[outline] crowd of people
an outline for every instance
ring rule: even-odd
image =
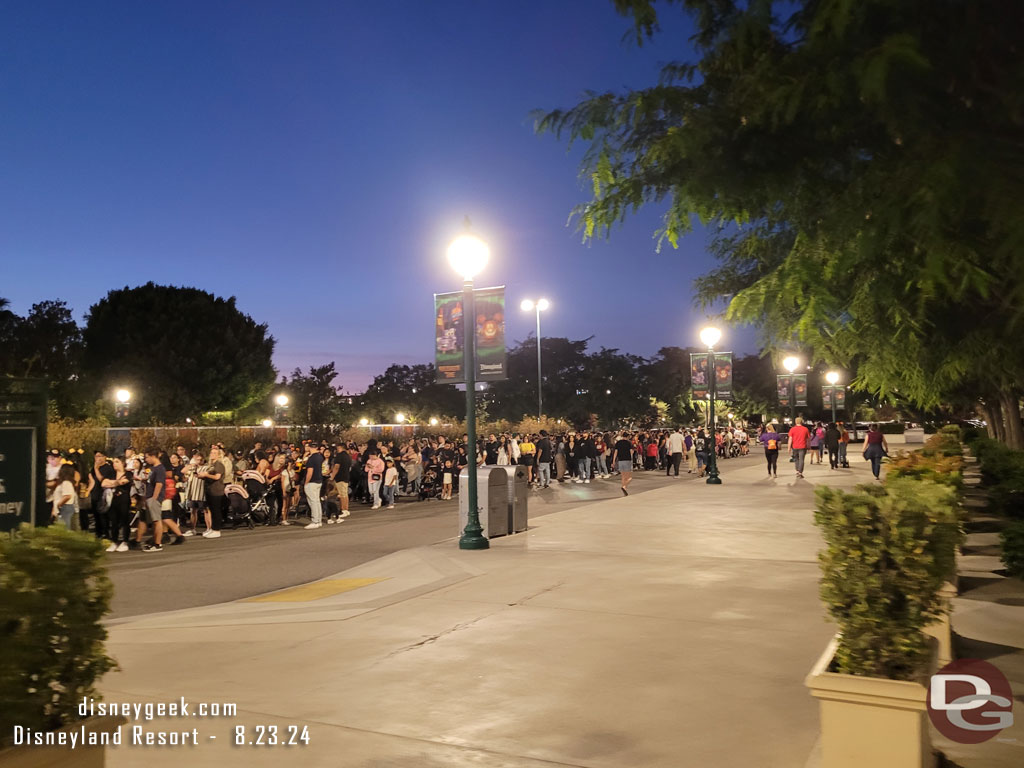
[[[764,449],[769,477],[777,477],[779,455],[783,445],[787,446],[789,455],[798,478],[803,478],[806,463],[822,465],[826,450],[831,471],[849,467],[848,449],[852,436],[843,422],[826,423],[818,421],[805,424],[803,418],[797,417],[793,425],[786,434],[780,433],[776,423],[765,424],[758,430],[758,440]],[[874,478],[879,481],[882,458],[888,455],[888,444],[878,425],[871,424],[865,438],[863,458],[871,462],[871,467]]]
[[[132,446],[116,457],[97,450],[89,460],[81,449],[62,455],[54,449],[48,456],[47,495],[55,521],[91,532],[108,543],[108,552],[162,551],[165,540],[178,546],[194,535],[216,540],[226,524],[292,525],[297,517],[310,520],[304,527],[309,530],[345,522],[354,503],[374,509],[394,508],[398,498],[450,499],[458,492],[460,472],[473,460],[479,465],[522,465],[530,485],[539,491],[555,483],[586,483],[619,475],[624,496],[635,471],[661,471],[679,476],[680,469],[703,476],[711,450],[723,459],[749,453],[748,433],[738,427],[715,430],[671,429],[616,433],[595,431],[480,436],[474,451],[469,451],[467,436],[451,441],[442,436],[341,443],[307,441],[267,445],[257,442],[250,451],[231,451],[219,443],[203,451],[178,444],[171,453],[153,447],[138,454]]]

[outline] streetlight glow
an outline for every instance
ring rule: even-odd
[[[826,379],[830,385],[836,385],[839,380],[839,373],[835,371],[829,371],[826,375]]]
[[[709,348],[714,348],[715,346],[721,338],[722,334],[720,330],[713,326],[707,326],[700,331],[699,336],[702,343]]]
[[[521,303],[521,310],[526,311],[530,311],[534,310],[535,305],[532,299],[524,299]]]
[[[369,425],[369,421],[368,418],[364,417],[359,420],[359,424],[364,427]]]
[[[262,425],[264,428],[268,428],[272,427],[273,423],[271,419],[267,418],[262,420]]]
[[[436,417],[432,417],[431,419],[430,417],[429,423],[431,426],[435,426],[439,423],[437,418]]]
[[[489,259],[489,248],[486,243],[473,235],[463,234],[456,238],[448,247],[447,256],[452,268],[466,280],[472,280],[474,276],[483,270]]]
[[[399,423],[404,423],[406,420],[406,416],[404,413],[400,412],[396,414],[396,421]]]
[[[128,390],[124,389],[118,389],[115,396],[117,401],[120,403],[128,403],[131,398],[131,394]]]
[[[795,356],[787,356],[782,362],[783,367],[790,373],[792,373],[800,366],[800,359]]]
[[[289,403],[289,399],[286,394],[282,393],[276,397],[276,402],[278,406],[282,407],[286,407]]]
[[[537,309],[540,311],[545,311],[549,308],[550,304],[546,299],[542,298],[537,301]]]

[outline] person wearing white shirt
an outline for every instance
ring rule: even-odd
[[[683,456],[685,444],[683,436],[678,428],[668,436],[667,445],[670,460],[666,464],[666,475],[667,477],[674,468],[674,476],[679,477],[679,470]]]

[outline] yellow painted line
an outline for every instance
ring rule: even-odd
[[[314,601],[357,589],[383,581],[388,578],[347,578],[345,579],[328,579],[288,589],[262,596],[247,599],[242,602],[303,602]]]

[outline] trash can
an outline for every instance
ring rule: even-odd
[[[482,534],[486,539],[509,534],[508,494],[509,486],[507,476],[501,467],[486,466],[477,468],[477,497]],[[468,468],[464,468],[459,476],[459,536],[464,531],[469,519],[469,511],[468,488],[469,478]]]
[[[519,465],[497,467],[507,473],[508,497],[508,507],[507,511],[509,532],[516,533],[526,530],[528,526],[528,485],[526,468]]]

